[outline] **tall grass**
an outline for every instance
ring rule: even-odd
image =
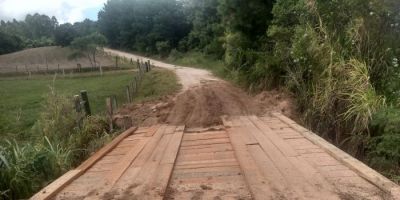
[[[77,165],[92,152],[100,146],[111,139],[111,135],[107,134],[107,123],[101,117],[89,117],[84,119],[80,127],[77,122],[77,114],[73,108],[72,100],[56,93],[52,88],[43,105],[44,110],[33,128],[31,139],[25,142],[19,142],[15,140],[10,140],[0,143],[0,198],[7,199],[16,199],[27,198],[33,193],[64,173],[73,166]]]

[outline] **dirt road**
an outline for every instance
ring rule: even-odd
[[[145,61],[150,60],[152,65],[159,67],[168,69],[173,70],[175,71],[183,87],[183,92],[191,87],[199,85],[203,82],[212,81],[220,81],[219,79],[215,77],[209,72],[205,70],[186,67],[177,66],[175,65],[169,64],[152,59],[120,51],[106,48],[105,51],[109,53],[130,59],[137,60],[137,59]]]
[[[275,91],[265,92],[256,96],[251,96],[242,90],[225,81],[214,76],[206,70],[172,65],[148,58],[110,49],[105,49],[106,52],[135,60],[150,60],[153,65],[175,71],[183,87],[182,91],[176,96],[170,99],[163,99],[159,105],[150,104],[140,105],[140,107],[124,110],[122,114],[130,114],[134,118],[141,118],[138,124],[148,126],[158,123],[167,123],[177,125],[185,124],[188,127],[207,127],[215,125],[222,125],[221,116],[226,115],[232,116],[245,115],[262,115],[269,111],[277,111],[282,112],[286,115],[293,117],[294,107],[292,101],[289,96]],[[145,113],[145,117],[139,117]]]

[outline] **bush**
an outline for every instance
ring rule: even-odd
[[[396,176],[400,176],[400,121],[400,109],[392,107],[390,107],[381,110],[375,114],[371,123],[371,129],[372,135],[368,142],[367,151],[367,155],[370,163],[374,166],[384,171],[388,174],[391,174]]]
[[[171,46],[169,42],[167,41],[160,41],[162,42],[157,42],[156,44],[156,48],[159,55],[164,58],[168,56],[171,50]]]

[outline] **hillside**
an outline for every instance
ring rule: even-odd
[[[58,64],[61,69],[69,69],[76,68],[78,62],[84,67],[90,67],[90,63],[87,58],[83,57],[78,59],[69,59],[69,55],[71,55],[72,49],[55,46],[50,46],[48,47],[44,47],[28,49],[4,55],[0,55],[0,73],[5,73],[16,72],[18,69],[18,72],[25,72],[30,71],[34,72],[38,70],[43,71],[47,70],[47,65],[49,70],[53,70],[58,69]],[[103,66],[109,66],[115,63],[111,57],[104,54],[105,55],[99,55],[97,59],[99,63]]]

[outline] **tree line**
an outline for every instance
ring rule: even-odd
[[[82,22],[78,22],[73,24],[67,23],[60,25],[55,17],[49,17],[49,16],[36,13],[32,15],[30,14],[26,15],[25,19],[20,21],[14,20],[6,22],[2,20],[0,22],[0,54],[10,53],[27,48],[31,48],[56,45],[65,46],[70,45],[73,40],[78,37],[82,37],[93,33],[97,31],[97,22],[87,19]]]

